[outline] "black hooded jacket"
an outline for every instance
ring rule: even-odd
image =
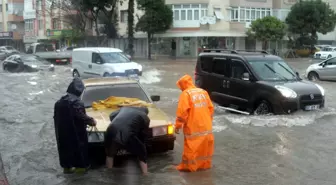
[[[105,139],[110,141],[113,140],[118,143],[125,146],[128,142],[130,138],[134,136],[138,137],[140,141],[145,142],[147,134],[149,127],[150,120],[148,116],[148,109],[145,107],[123,107],[117,111],[113,112],[110,116],[111,123],[107,129],[106,135]]]
[[[83,153],[88,144],[87,131],[86,129],[87,125],[92,125],[94,122],[93,118],[87,116],[83,102],[80,100],[80,96],[84,90],[84,85],[82,81],[78,78],[74,78],[70,84],[67,90],[67,94],[55,103],[54,112],[54,120],[56,136],[60,157],[61,165],[69,162],[63,162],[66,161],[75,161],[76,156],[71,156],[70,153]],[[79,158],[83,155],[76,157]],[[87,160],[83,159],[85,161]]]

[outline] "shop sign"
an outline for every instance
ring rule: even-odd
[[[48,29],[47,32],[46,31],[48,37],[57,37],[62,36],[67,37],[71,37],[73,32],[72,30],[52,30]]]
[[[37,36],[28,36],[26,35],[23,37],[24,43],[34,43],[38,41],[38,40]]]
[[[0,39],[13,39],[13,32],[0,32]]]

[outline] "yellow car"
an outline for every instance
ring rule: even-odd
[[[150,127],[148,131],[148,141],[146,141],[148,152],[165,152],[174,149],[174,142],[176,138],[173,126],[165,113],[155,106],[154,101],[159,101],[161,96],[150,96],[137,80],[133,80],[127,77],[121,78],[109,78],[103,77],[101,78],[96,78],[84,79],[83,81],[85,88],[81,96],[81,100],[83,101],[88,115],[94,118],[97,122],[96,128],[88,127],[88,138],[90,147],[99,147],[103,146],[104,138],[104,133],[110,123],[109,116],[113,112],[119,108],[110,108],[97,110],[92,107],[92,104],[111,97],[118,97],[135,98],[143,101],[150,105],[148,108],[150,121]],[[119,151],[118,155],[126,154],[125,150]]]

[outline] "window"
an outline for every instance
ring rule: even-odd
[[[179,15],[180,11],[178,10],[174,10],[174,20],[180,20],[180,16]]]
[[[127,22],[128,18],[128,14],[127,10],[121,10],[120,13],[120,22],[125,23]]]
[[[151,102],[147,96],[140,86],[137,84],[116,84],[118,85],[114,85],[94,86],[90,86],[86,88],[83,94],[82,99],[86,108],[91,107],[93,102],[106,99],[107,98],[111,96],[122,97],[138,98],[139,99],[147,102]]]
[[[272,61],[268,60],[252,60],[248,62],[252,67],[254,72],[263,80],[268,81],[275,81],[292,80],[297,78],[294,71],[293,71],[289,65],[282,60],[276,60]]]
[[[207,14],[207,5],[197,4],[184,4],[182,5],[172,5],[172,9],[174,13],[174,19],[175,21],[184,20],[189,20],[187,21],[194,20],[198,20],[201,18],[199,17],[206,16]]]
[[[104,63],[127,63],[131,62],[124,54],[117,52],[111,52],[109,53],[101,53],[99,54],[102,59]]]
[[[230,11],[229,9],[230,15],[230,19],[231,21],[250,22],[260,18],[263,18],[267,16],[272,16],[271,9],[269,8],[258,8],[240,7],[231,7]]]
[[[336,65],[336,58],[331,58],[333,59],[328,60],[326,65]]]
[[[92,63],[101,64],[102,64],[102,60],[99,54],[97,53],[92,53]]]
[[[186,20],[186,10],[181,10],[181,20]]]
[[[211,73],[212,72],[213,58],[213,57],[206,56],[202,56],[201,58],[200,56],[200,63],[202,71]]]
[[[226,58],[221,59],[217,58],[219,59],[214,58],[213,61],[213,65],[212,72],[216,74],[223,75],[227,77],[229,77],[230,72],[229,67],[230,65],[229,60],[225,59]]]
[[[192,11],[193,10],[188,10],[187,13],[187,19],[189,20],[193,20]]]
[[[199,10],[195,10],[194,13],[194,20],[199,20]]]
[[[38,22],[39,26],[39,30],[43,30],[43,20],[39,20]]]
[[[59,29],[60,23],[59,25],[59,20],[57,18],[53,18],[55,19],[52,19],[52,29]]]
[[[232,65],[231,70],[231,76],[232,78],[241,79],[243,78],[243,74],[247,72],[248,72],[246,68],[243,63],[239,61],[233,60],[231,64]]]
[[[34,30],[34,19],[28,19],[30,20],[25,20],[25,31],[30,31]]]
[[[2,12],[2,3],[0,6],[0,12]],[[6,4],[6,11],[8,11],[8,4]]]

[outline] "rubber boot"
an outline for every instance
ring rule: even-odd
[[[75,168],[74,172],[75,170],[75,173],[80,174],[86,174],[88,171],[90,167],[90,166],[86,168]]]

